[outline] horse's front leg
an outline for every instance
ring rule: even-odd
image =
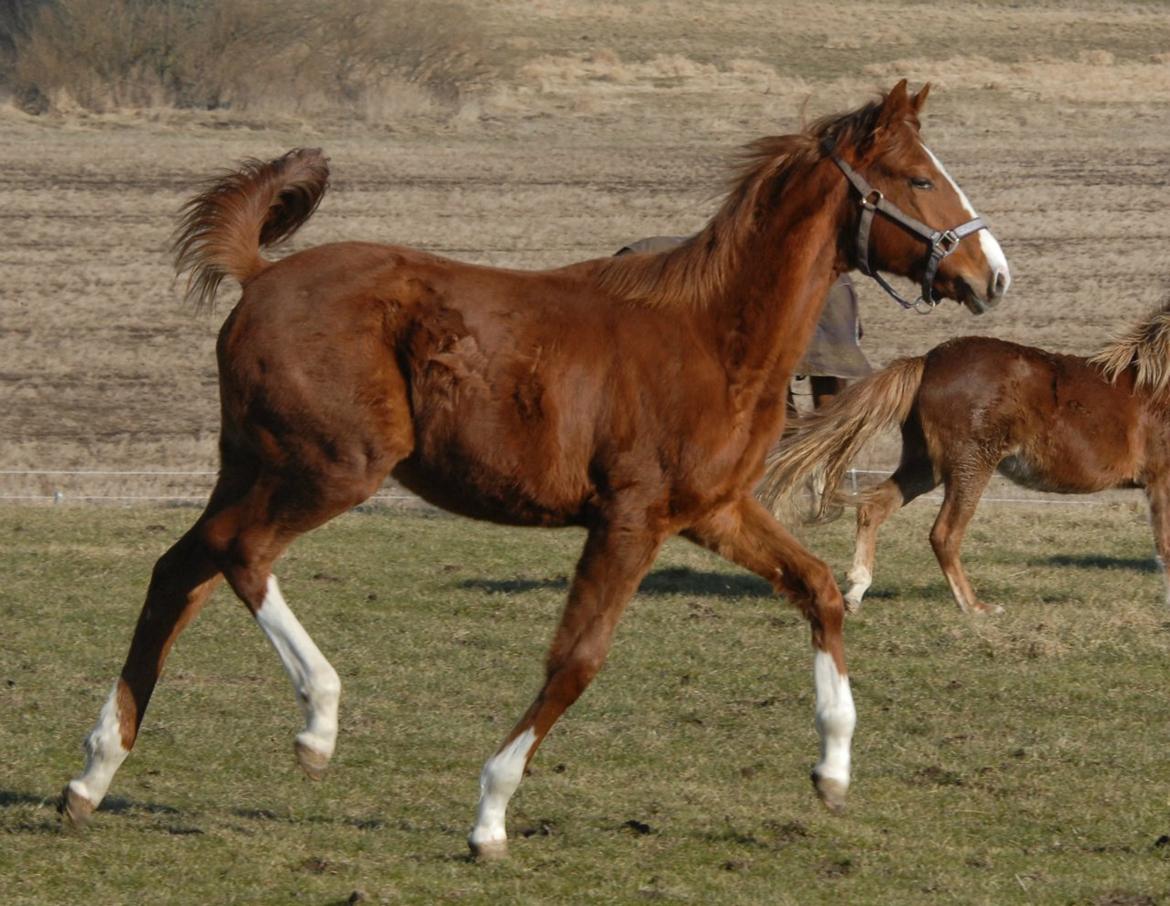
[[[475,823],[468,840],[472,853],[479,858],[501,858],[507,853],[505,820],[507,804],[520,783],[528,762],[557,719],[578,698],[599,671],[610,648],[612,636],[624,608],[652,564],[664,538],[664,533],[645,527],[607,523],[591,530],[577,568],[567,603],[547,657],[545,682],[535,700],[483,768],[480,780],[481,793]]]
[[[810,623],[814,648],[815,720],[820,740],[820,758],[811,775],[821,800],[834,812],[843,811],[850,778],[850,748],[856,717],[845,661],[843,635],[844,602],[831,571],[776,522],[758,501],[746,495],[683,533],[685,537],[764,577],[798,606]]]

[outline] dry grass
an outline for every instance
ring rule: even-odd
[[[893,3],[859,6],[787,3],[780,16],[765,2],[588,4],[526,2],[472,7],[476,27],[503,73],[493,90],[463,103],[456,116],[385,97],[386,129],[333,117],[177,112],[31,117],[0,107],[0,184],[9,231],[0,257],[3,315],[0,331],[0,468],[213,469],[217,423],[212,348],[220,320],[195,317],[178,306],[166,250],[175,212],[201,178],[245,156],[274,156],[296,145],[323,145],[333,160],[334,188],[298,243],[363,237],[401,242],[484,263],[538,267],[609,253],[634,237],[695,229],[713,212],[728,153],[753,136],[797,129],[802,117],[854,105],[902,74],[941,82],[927,112],[926,136],[995,228],[1014,268],[1014,290],[1000,310],[978,321],[950,305],[928,318],[904,314],[868,285],[862,287],[867,352],[876,364],[919,352],[957,332],[979,332],[1083,354],[1163,299],[1166,276],[1163,176],[1170,164],[1165,105],[1170,99],[1170,66],[1157,48],[1170,47],[1170,12],[1155,4],[993,4],[954,10]],[[156,481],[0,476],[0,493],[204,493],[203,478]]]
[[[483,81],[490,72],[467,7],[453,0],[352,0],[324,5],[298,0],[210,0],[193,4],[182,0],[72,0],[68,3],[15,0],[16,12],[0,17],[0,34],[10,39],[9,53],[0,56],[0,88],[6,84],[27,110],[92,111],[167,107],[320,113],[370,114],[386,94],[430,94],[432,100],[451,100]]]

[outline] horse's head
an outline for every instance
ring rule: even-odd
[[[874,277],[904,305],[931,306],[941,296],[961,302],[977,315],[999,304],[1011,281],[1007,261],[999,245],[964,194],[919,136],[919,115],[929,90],[929,84],[910,96],[904,79],[879,101],[845,117],[823,121],[813,130],[822,148],[852,184],[850,198],[858,213],[844,250],[848,262]],[[907,303],[879,276],[878,270],[908,277],[920,283],[922,295],[917,303]]]

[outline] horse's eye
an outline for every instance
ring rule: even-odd
[[[934,183],[929,178],[919,177],[914,177],[910,179],[911,186],[916,189],[929,190],[934,188]]]

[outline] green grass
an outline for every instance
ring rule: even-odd
[[[343,677],[340,747],[327,778],[314,785],[297,772],[290,752],[300,715],[277,658],[231,594],[221,591],[176,646],[135,750],[85,834],[63,833],[54,812],[55,794],[82,763],[81,745],[120,666],[153,561],[195,515],[187,509],[0,508],[0,898],[9,903],[336,903],[359,891],[365,902],[1024,903],[1148,904],[1170,901],[1170,768],[1167,757],[1170,622],[1144,516],[1135,507],[984,507],[966,544],[967,564],[982,596],[1009,608],[999,619],[972,619],[957,613],[925,540],[934,507],[924,502],[893,518],[882,534],[875,587],[846,634],[859,716],[851,810],[837,819],[818,806],[806,777],[816,754],[808,630],[761,582],[682,542],[670,543],[624,620],[609,662],[596,683],[549,736],[509,811],[512,858],[503,864],[471,864],[465,856],[480,766],[530,700],[582,538],[580,533],[507,530],[449,518],[386,511],[345,516],[297,544],[278,569],[286,597]],[[841,571],[848,560],[850,525],[844,520],[806,533],[810,545]]]

